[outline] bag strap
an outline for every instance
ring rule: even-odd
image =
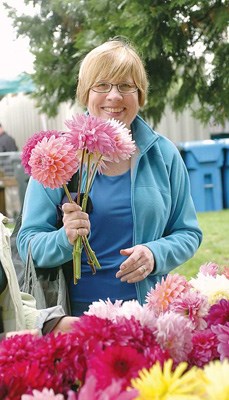
[[[29,243],[25,269],[24,280],[22,288],[22,291],[26,293],[30,293],[30,288],[34,286],[37,279],[37,277],[33,261],[31,253],[31,247]]]
[[[69,192],[76,192],[77,190],[79,179],[79,171],[77,171],[72,177],[70,181],[69,181],[67,185]]]

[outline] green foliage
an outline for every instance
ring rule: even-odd
[[[10,12],[19,35],[29,35],[32,52],[36,55],[34,81],[37,87],[36,98],[43,111],[47,112],[50,116],[55,114],[59,103],[70,99],[74,102],[77,73],[80,59],[91,49],[104,41],[116,36],[123,36],[131,40],[144,60],[150,83],[150,89],[147,103],[143,111],[144,117],[149,117],[156,124],[160,121],[166,105],[170,104],[174,112],[180,112],[188,106],[192,106],[195,99],[200,106],[194,111],[196,116],[205,123],[214,118],[215,122],[224,123],[229,117],[229,54],[228,31],[229,8],[227,0],[133,0],[129,0],[33,0],[33,4],[41,9],[36,16],[18,16],[11,8]],[[200,45],[202,50],[197,56],[195,49]],[[29,0],[23,0],[28,4]]]

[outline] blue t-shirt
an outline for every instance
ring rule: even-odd
[[[96,269],[96,274],[92,275],[90,267],[87,263],[87,259],[84,250],[82,253],[82,276],[77,285],[71,283],[70,290],[70,296],[71,302],[88,302],[97,301],[100,299],[105,300],[109,297],[113,301],[117,299],[121,299],[125,300],[136,299],[136,292],[135,285],[123,282],[119,279],[115,277],[120,265],[126,257],[120,255],[120,249],[132,247],[133,225],[131,206],[130,171],[118,176],[108,176],[101,174],[97,174],[93,183],[90,195],[93,205],[93,210],[90,214],[91,229],[90,244],[95,253],[102,269]]]

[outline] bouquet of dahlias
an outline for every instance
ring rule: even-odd
[[[83,211],[86,211],[88,198],[97,170],[100,174],[105,170],[107,161],[116,162],[127,159],[135,152],[135,145],[129,131],[124,124],[113,119],[105,121],[97,117],[83,114],[84,115],[77,115],[64,123],[70,130],[66,132],[59,132],[55,130],[47,131],[42,131],[33,135],[27,142],[23,148],[22,155],[22,163],[26,173],[30,175],[46,187],[53,189],[63,187],[68,198],[69,202],[74,202],[66,185],[78,170],[79,176],[77,191],[77,205],[81,202],[81,188],[83,180],[85,189],[81,206]],[[73,248],[73,276],[75,285],[81,277],[81,258],[82,248],[84,247],[92,272],[96,273],[96,268],[100,268],[100,264],[96,257],[95,253],[91,248],[86,236],[83,237],[79,236],[76,241]]]

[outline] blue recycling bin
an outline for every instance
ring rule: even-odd
[[[223,209],[222,169],[224,158],[222,142],[221,144],[213,140],[204,140],[202,141],[197,141],[180,143],[178,146],[188,171],[191,185],[191,192],[195,207],[197,212],[215,211]]]
[[[224,208],[229,208],[229,139],[226,139],[219,142],[222,143],[224,154],[224,161],[222,173],[223,181],[222,186],[223,184],[223,202]]]

